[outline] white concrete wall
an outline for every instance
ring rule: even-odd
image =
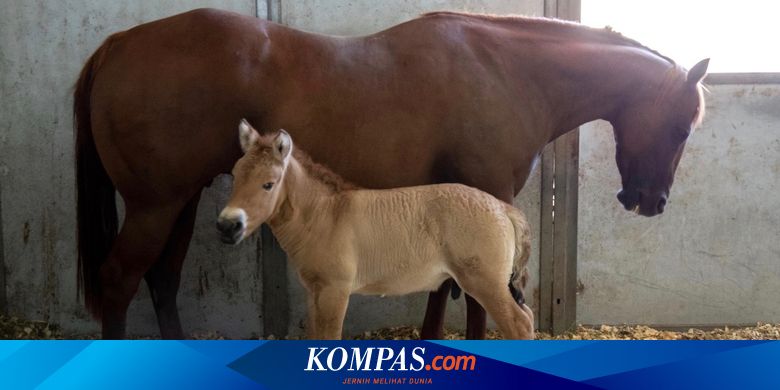
[[[281,22],[286,25],[309,31],[338,35],[358,35],[376,32],[416,17],[424,13],[443,10],[494,14],[513,14],[542,16],[544,12],[544,0],[395,0],[387,1],[365,0],[336,1],[332,0],[281,0]]]
[[[665,213],[650,219],[625,212],[614,197],[621,184],[614,160],[614,145],[610,124],[601,122],[586,126],[581,133],[580,163],[578,272],[583,288],[578,297],[578,322],[587,324],[628,323],[671,325],[695,325],[742,324],[780,321],[780,151],[780,85],[714,85],[709,88],[707,115],[702,127],[693,134],[684,153]]]
[[[281,0],[281,22],[292,27],[314,32],[338,35],[358,35],[376,32],[430,11],[445,10],[501,14],[518,14],[542,16],[544,12],[544,0],[430,0],[416,1],[406,0],[386,1],[362,0],[343,1],[321,0]],[[402,297],[380,297],[352,296],[343,332],[348,335],[379,327],[422,324],[428,293],[420,293]],[[538,254],[540,194],[540,171],[538,168],[532,175],[515,203],[527,216],[533,227],[534,242],[529,269],[532,276],[527,289],[527,297],[536,312],[538,305]],[[296,275],[289,274],[291,290],[291,334],[301,334],[305,317],[305,295]],[[458,300],[448,302],[446,326],[461,329],[465,328],[465,301],[462,297]]]

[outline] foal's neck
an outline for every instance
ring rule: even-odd
[[[331,205],[333,201],[339,194],[322,182],[311,176],[306,167],[292,156],[285,172],[277,208],[268,223],[283,249],[291,256],[298,252],[306,246],[307,240],[313,234],[303,234],[326,217],[331,213]]]

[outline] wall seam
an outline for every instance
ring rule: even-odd
[[[263,335],[267,337],[272,335],[281,338],[285,337],[289,332],[291,327],[290,318],[291,309],[290,304],[290,287],[288,281],[288,271],[286,255],[277,242],[268,226],[264,224],[261,228],[261,237],[258,243],[257,254],[262,266],[262,313]],[[267,12],[266,16],[267,20],[277,23],[282,22],[281,11],[282,7],[281,0],[266,0]]]
[[[6,272],[5,261],[3,225],[2,202],[2,182],[0,182],[0,315],[8,314],[6,291]]]
[[[282,0],[266,0],[267,10],[267,19],[273,22],[278,23],[282,23]]]

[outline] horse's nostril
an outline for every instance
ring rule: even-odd
[[[626,196],[626,191],[621,189],[617,194],[617,197],[618,201],[624,204],[625,204]]]
[[[659,200],[657,205],[657,209],[658,213],[663,213],[667,200],[665,196],[662,196]]]

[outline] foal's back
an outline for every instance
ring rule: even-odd
[[[460,184],[439,184],[387,190],[357,190],[344,193],[350,206],[341,210],[345,215],[333,219],[349,226],[341,238],[349,241],[352,252],[348,255],[355,264],[357,270],[356,291],[371,294],[401,294],[436,289],[442,281],[453,275],[479,272],[474,268],[491,267],[496,274],[510,276],[516,239],[509,213],[519,211],[480,190]]]

